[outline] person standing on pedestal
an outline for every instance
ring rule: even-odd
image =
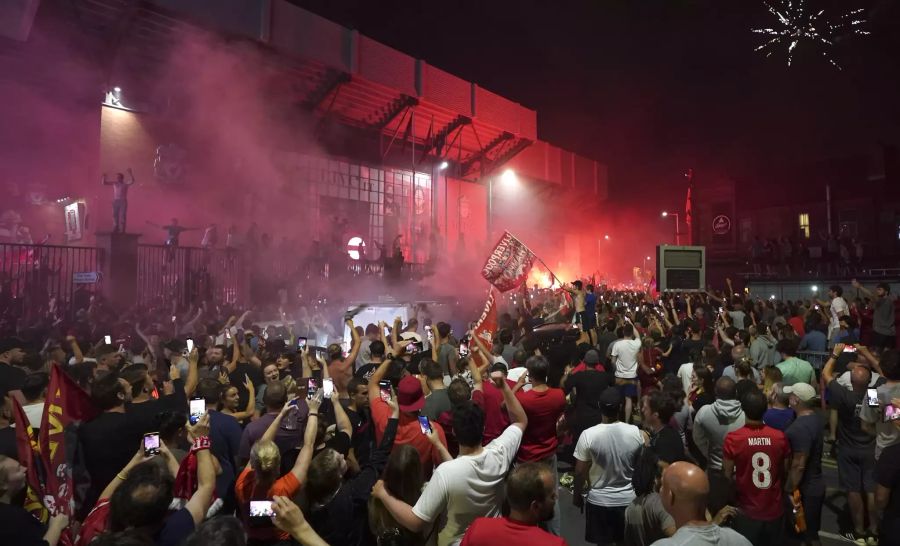
[[[103,185],[113,185],[114,200],[112,204],[113,208],[114,232],[125,232],[127,208],[127,196],[128,188],[136,182],[131,168],[129,167],[126,172],[131,180],[126,182],[124,173],[117,173],[115,181],[108,180],[104,172],[101,181]]]

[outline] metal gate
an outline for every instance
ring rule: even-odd
[[[193,302],[206,301],[233,303],[246,300],[248,289],[248,276],[242,255],[236,251],[221,249],[207,249],[192,247],[171,247],[163,245],[138,245],[137,291],[139,303],[144,304],[176,301],[183,305]]]
[[[46,313],[52,303],[62,316],[71,317],[77,309],[87,307],[92,294],[100,289],[100,268],[101,250],[91,247],[13,244],[0,243],[0,315],[10,314],[27,321]]]

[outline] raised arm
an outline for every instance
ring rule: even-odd
[[[231,362],[226,364],[226,368],[229,374],[234,372],[237,368],[237,365],[241,356],[240,343],[235,339],[232,345],[233,354]]]
[[[838,358],[846,346],[840,342],[833,347],[832,352],[822,371],[822,376],[827,387],[835,378],[834,375],[834,368]]]
[[[196,387],[199,381],[198,365],[199,359],[199,354],[196,345],[189,354],[188,357],[188,374],[185,381],[184,390],[186,396],[190,398]]]
[[[185,507],[190,512],[196,526],[202,522],[211,503],[215,487],[215,469],[210,449],[211,444],[209,436],[209,415],[205,414],[194,427],[188,426],[188,435],[194,444],[192,450],[197,458],[197,470],[198,486]]]
[[[502,391],[505,404],[512,426],[516,426],[524,432],[528,423],[527,415],[513,392],[509,387],[502,373],[498,372],[491,373],[490,379],[498,389]]]
[[[348,436],[352,438],[353,432],[353,428],[348,416],[343,406],[340,402],[338,390],[333,390],[330,400],[333,408],[337,430],[345,432]]]
[[[358,333],[355,329],[352,318],[345,323],[349,328],[351,334],[352,340],[351,350],[350,350],[348,355],[343,362],[344,367],[352,367],[356,361],[361,345],[361,339]]]
[[[861,293],[868,297],[872,298],[872,292],[859,283],[857,279],[852,279],[851,283],[854,288]]]
[[[248,392],[248,400],[246,408],[243,412],[234,413],[233,417],[239,421],[251,418],[255,413],[255,404],[256,400],[255,391],[255,386],[246,373],[244,384],[245,388]]]
[[[84,360],[84,356],[75,336],[69,335],[66,336],[66,340],[69,344],[75,358],[75,362],[81,364]]]
[[[301,484],[305,484],[308,471],[314,452],[318,421],[320,417],[319,411],[323,398],[319,391],[307,403],[309,410],[306,427],[304,434],[304,443],[291,472]]]
[[[374,372],[370,378],[367,386],[369,399],[370,403],[373,404],[381,400],[379,382],[384,378],[391,363],[391,360],[385,359]]]
[[[278,414],[273,421],[267,428],[263,435],[261,436],[259,441],[274,441],[281,422],[284,416],[289,412],[297,398],[296,396],[292,396],[284,405],[282,409]]]
[[[125,183],[128,185],[133,185],[136,181],[133,172],[132,168],[128,167],[126,171],[130,179],[130,181]]]
[[[402,327],[402,320],[399,316],[394,319],[393,327],[391,331],[391,344],[394,349],[394,354],[398,354],[399,342],[400,331]]]
[[[272,518],[276,527],[289,534],[302,546],[329,546],[315,531],[306,520],[300,508],[288,498],[276,495],[273,499],[272,507],[276,515]]]

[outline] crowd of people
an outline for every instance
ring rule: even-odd
[[[847,276],[862,274],[864,270],[865,246],[862,240],[843,232],[839,235],[821,233],[816,245],[809,245],[807,240],[789,237],[763,239],[756,236],[748,249],[748,260],[754,275],[780,275],[804,277],[810,275],[817,277],[821,275]]]
[[[273,321],[212,303],[181,312],[168,308],[121,310],[97,297],[70,322],[55,316],[31,323],[6,323],[0,338],[0,544],[101,545],[423,544],[480,546],[518,540],[535,545],[564,545],[559,484],[571,488],[571,501],[583,514],[583,534],[588,543],[640,545],[818,543],[826,490],[821,460],[833,451],[852,520],[844,535],[858,544],[897,544],[900,533],[900,373],[895,330],[895,303],[888,286],[853,287],[864,297],[848,306],[838,285],[830,288],[828,300],[788,302],[753,300],[728,286],[724,292],[661,294],[599,290],[578,280],[561,291],[525,291],[499,319],[497,332],[479,336],[465,317],[433,317],[419,309],[407,319],[356,326],[352,312],[296,321],[284,312]],[[52,499],[29,496],[30,433],[33,440],[54,426],[48,388],[60,373],[88,397],[94,411],[65,437],[76,453],[71,514]],[[548,343],[537,326],[548,321],[572,324],[578,343]],[[352,339],[341,343],[344,325]]]

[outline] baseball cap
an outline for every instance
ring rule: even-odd
[[[598,399],[598,403],[601,408],[617,408],[621,406],[623,399],[619,389],[615,387],[609,387],[602,391]]]
[[[595,350],[590,350],[585,354],[584,361],[587,364],[598,364],[600,361],[600,357],[599,353]]]
[[[419,410],[423,407],[425,402],[421,384],[419,380],[414,376],[409,375],[403,378],[399,383],[397,393],[398,406],[401,411],[408,412],[414,412]]]
[[[784,387],[782,391],[786,394],[795,394],[801,401],[806,402],[815,399],[817,395],[815,390],[811,385],[804,383],[796,383],[793,385]]]

